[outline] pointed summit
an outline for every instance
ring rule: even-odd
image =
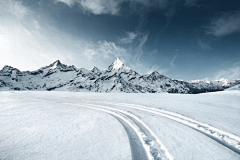
[[[49,65],[44,67],[40,68],[40,70],[46,70],[53,69],[57,68],[62,69],[67,67],[68,66],[63,64],[59,61],[61,60],[57,60],[55,61]]]
[[[45,67],[48,68],[53,69],[58,68],[63,68],[63,64],[59,61],[61,60],[57,60],[48,66]]]
[[[61,64],[60,60],[56,60],[53,64]]]
[[[97,67],[94,66],[91,70],[93,73],[96,73],[100,71]]]
[[[156,76],[160,75],[160,73],[156,71],[155,71],[151,73],[151,75],[155,75]]]
[[[164,79],[169,79],[169,78],[163,75],[156,71],[153,72],[145,77],[147,78],[145,79],[152,81],[162,81]]]
[[[60,60],[56,60],[53,64],[52,62],[52,69],[58,67],[62,67],[62,62],[61,64]]]
[[[119,58],[116,58],[112,64],[108,67],[108,71],[115,70],[119,70],[120,68],[130,70],[130,68],[125,65]]]
[[[116,58],[113,63],[113,69],[118,69],[122,67],[124,65],[122,61],[118,58]]]

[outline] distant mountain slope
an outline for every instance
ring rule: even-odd
[[[240,90],[240,84],[236,85],[235,85],[229,88],[225,89],[226,90]]]
[[[176,80],[173,80],[157,72],[156,71],[148,75],[141,75],[131,69],[120,60],[117,58],[108,68],[107,70],[100,70],[95,66],[91,71],[83,68],[76,68],[74,65],[70,66],[63,64],[58,60],[51,64],[45,67],[43,67],[35,71],[26,71],[22,72],[17,69],[10,66],[4,66],[2,70],[0,70],[0,90],[61,90],[70,91],[113,92],[142,93],[158,93],[162,92],[175,93],[187,93],[191,94],[208,92],[221,91],[240,84],[240,80],[230,81],[223,79],[216,81],[208,82],[210,81],[193,81],[189,82]]]

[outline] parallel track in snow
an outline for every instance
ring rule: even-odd
[[[141,119],[135,115],[127,111],[122,110],[114,108],[101,105],[91,104],[85,104],[91,106],[98,107],[110,110],[115,112],[119,112],[127,117],[136,124],[141,131],[142,132],[145,134],[144,140],[147,144],[149,147],[151,154],[154,158],[155,159],[160,159],[164,160],[167,159],[172,160],[174,159],[173,156],[172,156],[164,145],[156,135]]]
[[[136,132],[125,122],[121,119],[115,116],[110,114],[112,116],[120,122],[120,123],[124,128],[126,132],[128,137],[131,150],[132,160],[148,160],[148,158],[146,154],[146,151],[145,151],[143,146],[142,145]]]
[[[240,155],[240,137],[228,132],[219,129],[209,125],[179,114],[172,112],[160,109],[139,105],[124,103],[101,102],[100,102],[95,103],[113,105],[122,107],[135,109],[144,111],[170,119],[182,124],[195,130],[205,135],[233,151],[238,154]]]
[[[160,155],[161,159],[173,159],[172,155],[168,151],[158,138],[144,122],[139,118],[135,115],[126,110],[122,110],[122,108],[127,108],[144,111],[153,114],[175,121],[195,130],[204,135],[219,143],[224,146],[236,153],[240,155],[240,137],[228,132],[219,129],[212,126],[190,118],[177,113],[172,112],[164,110],[157,108],[148,107],[141,105],[132,104],[124,103],[120,103],[97,101],[86,101],[81,103],[82,107],[88,107],[94,109],[100,110],[115,116],[115,118],[119,120],[119,116],[122,116],[126,120],[135,126],[135,131],[139,131],[144,134],[142,142],[143,146],[147,144],[147,146],[145,146],[145,151],[151,156],[148,156],[149,159],[153,159],[157,157],[155,154]],[[156,143],[158,144],[154,146],[145,142],[148,142],[147,138]],[[113,107],[109,107],[109,105],[117,106],[118,107],[122,107],[119,109]],[[80,104],[64,103],[62,104],[75,105],[80,105]],[[45,101],[51,101],[49,100],[42,100]],[[120,118],[120,124],[122,119]],[[40,98],[36,100],[41,100]]]
[[[153,159],[153,158],[148,150],[147,146],[145,145],[144,138],[143,140],[144,135],[136,125],[126,117],[125,116],[115,112],[113,112],[109,110],[104,109],[91,106],[90,105],[82,104],[63,103],[63,104],[75,106],[78,106],[90,109],[98,110],[109,114],[116,118],[118,120],[119,120],[125,129],[130,139],[129,139],[131,147],[132,152],[132,156],[133,160],[139,160],[137,159],[144,160],[149,160]],[[135,134],[133,133],[131,132],[135,132]],[[134,142],[133,140],[134,138]],[[133,145],[135,146],[132,146]]]
[[[135,146],[131,146],[133,157],[134,160],[146,159],[144,158],[151,160],[151,159],[158,160],[158,159],[165,160],[171,160],[175,159],[173,157],[151,129],[139,118],[131,113],[130,113],[126,111],[105,106],[101,105],[91,104],[80,104],[64,103],[62,104],[78,106],[97,110],[105,112],[113,116],[120,121],[120,122],[124,127],[129,136],[130,144],[132,144]],[[137,134],[140,141],[141,141],[142,147],[133,144],[137,142],[131,142],[133,137],[134,138],[136,137],[128,130],[134,130],[136,134]],[[148,157],[144,157],[144,153],[145,151]],[[139,149],[142,150],[144,149],[144,152],[143,151],[139,151]]]
[[[63,102],[62,104],[76,106],[97,110],[107,113],[111,115],[115,118],[122,124],[128,135],[131,149],[132,153],[132,156],[133,160],[160,160],[158,159],[165,160],[174,160],[173,156],[171,155],[167,149],[152,130],[138,117],[130,112],[119,109],[111,108],[113,107],[108,107],[103,105],[99,105],[87,103],[76,104]],[[49,100],[38,99],[30,99],[33,100],[46,101],[53,102]]]

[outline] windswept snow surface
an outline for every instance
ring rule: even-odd
[[[0,92],[0,159],[125,159],[132,159],[136,160],[143,159],[174,159],[185,160],[192,159],[207,160],[212,159],[221,160],[232,159],[230,160],[240,159],[240,91],[229,91],[192,95],[170,94],[143,94],[107,93],[57,92],[35,91],[23,91],[19,92]]]

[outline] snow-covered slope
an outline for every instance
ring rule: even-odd
[[[239,84],[240,84],[240,80],[234,80],[230,81],[226,79],[222,78],[221,79],[213,81],[198,81],[200,80],[190,81],[190,83],[188,83],[188,87],[191,88],[191,93],[200,93],[209,92],[220,91],[230,88]]]
[[[236,85],[235,85],[231,87],[226,89],[226,90],[230,91],[228,90],[240,90],[240,84]]]
[[[76,68],[74,65],[70,66],[63,64],[58,60],[51,64],[47,66],[41,68],[35,71],[26,71],[22,72],[17,69],[10,66],[5,66],[0,72],[0,90],[57,90],[78,91],[105,92],[116,92],[139,93],[158,93],[162,92],[175,93],[200,93],[207,92],[220,91],[234,86],[240,84],[240,80],[230,81],[223,79],[216,81],[208,82],[210,81],[194,81],[188,82],[177,80],[173,80],[157,72],[156,71],[148,75],[141,75],[134,71],[124,64],[121,60],[117,58],[108,68],[107,70],[99,70],[96,66],[92,70],[88,70],[83,68]]]

